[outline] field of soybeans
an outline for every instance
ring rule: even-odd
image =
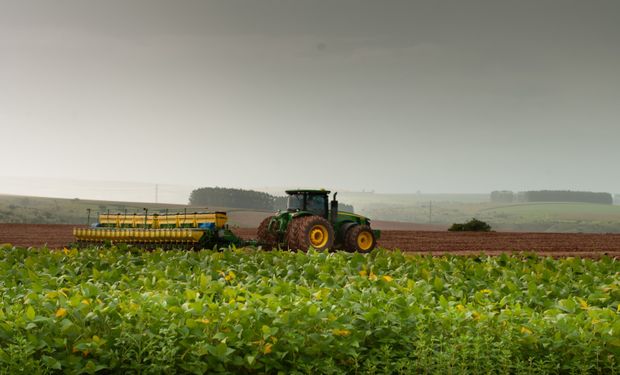
[[[248,248],[213,251],[137,251],[121,247],[78,249],[19,248],[8,245],[0,248],[0,372],[7,373],[261,373],[448,373],[620,373],[620,264],[614,257],[549,259],[535,255],[467,256],[423,256],[379,249],[369,254],[264,251]]]

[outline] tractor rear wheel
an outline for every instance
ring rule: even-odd
[[[355,225],[350,228],[346,231],[344,238],[344,246],[347,251],[352,252],[368,253],[374,249],[376,245],[376,239],[372,230],[368,225]]]
[[[289,249],[294,249],[306,251],[311,247],[319,251],[325,250],[333,246],[335,236],[333,227],[327,220],[319,216],[313,215],[299,218],[294,218],[289,224],[286,238]]]
[[[267,250],[270,250],[277,247],[278,243],[278,238],[276,232],[269,229],[269,225],[274,216],[269,216],[262,221],[259,226],[257,230],[257,236],[258,244],[262,246]]]

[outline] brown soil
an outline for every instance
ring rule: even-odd
[[[382,232],[381,237],[378,242],[379,246],[390,249],[399,249],[403,251],[439,255],[447,253],[466,255],[483,253],[491,255],[506,253],[535,252],[541,255],[558,256],[580,256],[597,257],[604,254],[620,258],[620,234],[549,233],[497,232],[484,233],[466,232],[428,231],[387,231]]]
[[[399,222],[389,221],[371,220],[371,228],[383,231],[388,231],[386,230],[395,231],[446,231],[450,225],[432,224],[423,224],[413,223]]]
[[[438,255],[449,253],[464,255],[481,254],[497,255],[503,253],[535,252],[542,255],[557,256],[573,256],[596,257],[605,254],[620,258],[620,234],[576,234],[554,233],[523,233],[507,232],[471,233],[439,231],[383,230],[377,245],[388,249],[399,249],[405,252]],[[77,226],[71,225],[0,224],[0,244],[10,243],[16,246],[42,246],[46,245],[50,248],[61,248],[74,241],[72,229]],[[233,230],[243,239],[256,239],[256,229],[240,228]]]
[[[46,245],[50,248],[61,248],[74,241],[72,229],[81,226],[60,224],[0,224],[0,244],[9,243],[15,246],[34,246],[38,247]]]

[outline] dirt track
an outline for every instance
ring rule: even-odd
[[[391,249],[398,249],[409,252],[438,254],[451,253],[466,255],[483,253],[495,255],[505,252],[536,252],[542,255],[561,256],[578,256],[595,257],[606,254],[620,258],[620,234],[586,234],[530,233],[495,232],[491,233],[455,233],[444,231],[418,231],[386,230],[382,232],[379,246]],[[51,248],[60,248],[73,241],[72,231],[73,225],[0,224],[0,243],[10,243],[17,246],[42,246],[46,244]],[[242,237],[247,239],[256,238],[256,229],[236,229],[235,232]]]

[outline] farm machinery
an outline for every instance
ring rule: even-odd
[[[144,215],[136,214],[129,215],[121,213],[115,213],[99,214],[98,222],[89,228],[74,228],[73,233],[78,245],[89,244],[123,243],[145,248],[177,248],[198,249],[234,245],[242,245],[243,241],[235,235],[226,225],[227,217],[226,212],[192,213],[181,212],[168,214],[148,214],[147,211]]]
[[[376,245],[380,232],[370,228],[370,219],[351,213],[339,211],[335,192],[333,201],[329,202],[329,190],[289,190],[287,208],[263,220],[258,229],[258,237],[256,241],[243,241],[228,228],[226,212],[191,213],[140,214],[106,213],[99,214],[98,222],[88,228],[74,228],[74,235],[79,245],[88,244],[123,243],[145,248],[167,248],[207,249],[229,246],[260,245],[269,249],[278,247],[288,249],[305,251],[312,247],[319,251],[336,248],[354,252],[370,252]]]
[[[329,248],[338,248],[353,252],[369,253],[376,245],[376,241],[380,235],[379,231],[371,229],[369,219],[360,215],[339,211],[335,192],[334,197],[330,204],[329,199],[330,191],[322,190],[287,190],[288,200],[287,209],[265,219],[261,223],[258,228],[258,243],[267,246],[279,246],[288,248],[305,250],[312,247],[320,251]]]

